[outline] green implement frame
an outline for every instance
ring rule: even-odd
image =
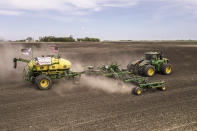
[[[141,95],[141,93],[148,90],[148,89],[152,89],[154,88],[162,90],[166,90],[165,83],[165,81],[157,82],[152,82],[148,81],[148,79],[149,78],[140,76],[133,74],[133,73],[123,69],[119,69],[121,68],[116,64],[112,64],[108,66],[105,66],[105,65],[100,68],[99,67],[95,69],[92,69],[85,71],[86,76],[87,75],[101,75],[105,77],[108,77],[114,79],[123,81],[125,83],[130,83],[136,85],[136,88],[134,88],[134,93],[137,95]]]

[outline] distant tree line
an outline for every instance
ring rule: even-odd
[[[39,40],[41,42],[75,42],[75,40],[72,36],[66,37],[62,37],[48,36],[43,36],[45,37],[40,37]]]
[[[26,39],[18,40],[15,41],[18,42],[78,42],[76,41],[81,42],[100,42],[100,39],[98,38],[92,38],[88,37],[82,38],[76,38],[76,39],[71,36],[67,37],[61,37],[49,36],[45,36],[43,37],[39,37],[39,40],[35,40],[31,37],[27,37]]]
[[[100,42],[100,39],[96,38],[92,38],[86,37],[84,38],[77,38],[77,41],[87,41],[96,42]]]
[[[40,37],[39,40],[41,42],[74,42],[79,41],[80,42],[85,41],[89,42],[87,41],[94,42],[98,42],[101,40],[97,38],[91,38],[87,37],[83,38],[78,38],[76,39],[71,36],[67,37],[62,37],[48,36],[43,36],[45,37]]]

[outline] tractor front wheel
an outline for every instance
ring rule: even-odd
[[[37,86],[40,90],[47,90],[51,88],[52,88],[52,82],[51,78],[45,75],[40,75],[36,77],[35,82]]]
[[[144,75],[150,77],[154,76],[155,72],[155,67],[151,65],[145,65],[144,70]]]
[[[162,64],[161,69],[161,73],[165,75],[170,75],[172,73],[172,69],[171,64]]]

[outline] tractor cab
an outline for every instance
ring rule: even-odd
[[[145,54],[145,59],[148,60],[161,60],[162,59],[162,55],[160,53],[156,52],[148,52],[146,53]]]

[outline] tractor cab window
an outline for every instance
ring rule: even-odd
[[[152,60],[153,59],[157,60],[158,56],[157,58],[157,55],[151,54],[146,54],[146,60]]]
[[[152,59],[157,60],[157,55],[152,55]]]

